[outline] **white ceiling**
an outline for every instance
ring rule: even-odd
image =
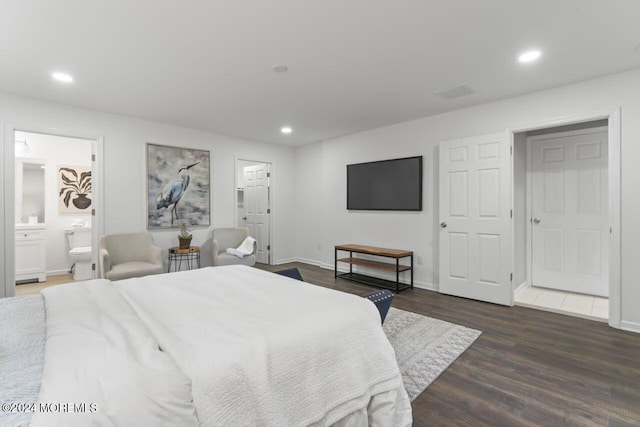
[[[0,0],[3,22],[0,28],[0,91],[226,134],[261,141],[300,145],[630,69],[640,67],[640,0],[218,0],[200,1],[138,0],[132,1],[40,0]],[[476,93],[452,100],[442,99],[433,92],[458,83],[469,83]],[[517,54],[533,47],[544,52],[539,62],[524,66],[517,63]],[[50,80],[50,74],[58,69],[74,75],[75,82],[67,86]],[[273,64],[286,64],[290,71],[281,75],[272,71]],[[293,134],[283,136],[278,129],[285,124],[293,126]]]

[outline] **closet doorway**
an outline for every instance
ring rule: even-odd
[[[514,304],[607,322],[614,326],[619,325],[619,252],[615,252],[619,231],[619,167],[619,127],[610,128],[611,118],[607,118],[533,129],[513,133],[514,221]]]

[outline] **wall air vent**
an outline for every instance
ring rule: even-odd
[[[456,98],[470,94],[475,92],[468,83],[461,84],[449,87],[436,91],[434,93],[446,99],[451,99]]]

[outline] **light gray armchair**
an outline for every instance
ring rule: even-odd
[[[153,240],[151,235],[144,233],[131,233],[127,234],[114,234],[101,236],[100,243],[100,263],[101,277],[111,280],[118,280],[155,274],[163,273],[163,265],[161,249],[153,244]]]
[[[257,243],[254,243],[254,249],[252,254],[241,258],[227,253],[225,249],[232,248],[237,248],[249,235],[249,228],[218,228],[213,230],[212,236],[213,246],[213,266],[217,266],[239,264],[253,266],[256,260]]]

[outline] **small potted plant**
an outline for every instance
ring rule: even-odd
[[[181,222],[179,226],[180,229],[180,233],[178,237],[179,239],[179,248],[182,249],[186,249],[190,248],[190,244],[192,239],[192,235],[187,227],[187,225],[185,221]]]

